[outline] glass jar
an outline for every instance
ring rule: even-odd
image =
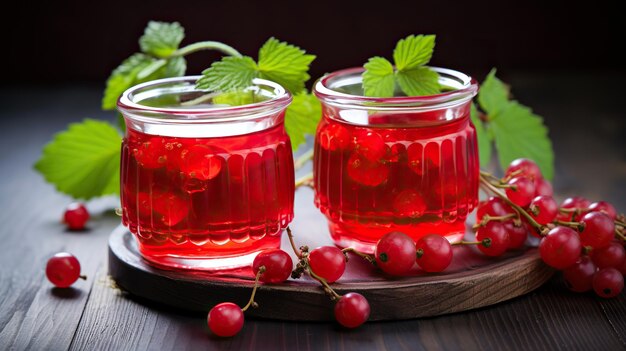
[[[280,247],[281,232],[293,219],[294,181],[293,157],[290,141],[284,127],[285,110],[293,97],[279,85],[268,80],[255,79],[252,86],[239,93],[213,94],[195,89],[196,76],[156,80],[138,85],[127,90],[119,99],[118,108],[126,121],[126,133],[122,146],[121,171],[121,184],[122,222],[136,237],[141,255],[152,263],[178,268],[220,270],[249,265],[257,254],[264,249]],[[219,104],[229,99],[251,102],[240,106]]]
[[[328,74],[315,82],[314,93],[322,102],[323,116],[316,133],[314,159],[315,204],[328,219],[331,237],[338,246],[355,248],[365,252],[373,252],[376,243],[385,233],[398,230],[417,240],[426,234],[435,233],[454,241],[460,240],[465,234],[465,219],[478,203],[479,167],[476,132],[470,118],[471,101],[478,89],[476,81],[462,73],[447,69],[433,68],[439,75],[439,82],[445,92],[430,96],[411,97],[401,96],[386,98],[365,97],[361,88],[363,68],[352,68]]]

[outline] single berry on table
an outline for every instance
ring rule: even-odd
[[[328,283],[332,283],[338,280],[343,274],[345,270],[346,262],[345,257],[342,251],[336,247],[332,246],[322,246],[311,251],[309,255],[309,264],[312,271],[317,275],[325,279]]]
[[[72,285],[77,279],[81,277],[80,273],[81,269],[80,263],[76,257],[69,253],[62,252],[56,254],[48,260],[46,267],[46,275],[49,281],[59,288],[66,288]]]
[[[263,265],[266,268],[259,278],[260,281],[267,283],[280,283],[286,281],[289,277],[293,268],[293,263],[291,257],[284,251],[280,249],[271,249],[263,251],[256,256],[253,262],[253,271],[255,276]]]
[[[374,253],[377,265],[383,271],[391,275],[401,275],[406,273],[412,268],[415,263],[415,254],[416,250],[415,243],[412,238],[405,234],[400,232],[392,232],[383,236],[377,243]]]
[[[557,269],[564,269],[574,264],[580,258],[582,247],[582,245],[578,235],[573,229],[567,227],[559,226],[549,231],[548,235],[543,238],[542,239],[539,246],[540,254],[543,261],[550,266]]]
[[[356,328],[365,322],[369,318],[370,312],[370,307],[367,299],[360,294],[356,293],[349,293],[339,298],[334,308],[334,314],[337,321],[343,326],[349,328]]]
[[[236,304],[229,302],[224,302],[215,306],[209,311],[207,319],[208,326],[215,335],[222,337],[230,337],[235,335],[242,329],[244,322],[244,315],[242,309]]]
[[[73,230],[84,230],[86,224],[90,217],[89,213],[83,203],[75,202],[68,205],[65,211],[64,216],[63,222],[67,225],[68,229]]]
[[[417,252],[416,261],[419,267],[426,272],[440,272],[446,269],[452,261],[453,257],[453,253],[451,245],[447,239],[439,235],[434,234],[430,234],[421,238],[416,244],[416,248]]]
[[[617,269],[608,267],[600,270],[594,275],[593,282],[593,288],[597,295],[605,298],[609,298],[614,297],[621,293],[624,286],[624,281],[623,276]]]

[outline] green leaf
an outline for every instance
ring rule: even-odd
[[[199,89],[214,91],[226,91],[248,87],[254,78],[258,76],[257,66],[253,59],[247,56],[237,57],[225,57],[218,61],[213,62],[211,67],[202,72],[203,76],[196,82],[196,87]]]
[[[362,83],[365,96],[376,97],[392,97],[394,94],[395,82],[393,65],[386,59],[382,57],[371,57],[364,66],[365,70],[362,75]]]
[[[266,100],[262,95],[255,94],[253,90],[237,90],[223,93],[213,97],[212,102],[215,104],[234,106],[238,106],[260,102]]]
[[[496,70],[494,67],[489,73],[481,85],[478,95],[478,101],[481,107],[488,115],[488,119],[496,115],[509,105],[509,88],[500,80],[495,76]]]
[[[111,110],[115,108],[119,96],[127,89],[137,83],[137,77],[140,72],[157,60],[141,53],[137,53],[126,59],[114,70],[109,78],[108,78],[102,102],[102,109],[107,110]]]
[[[493,116],[488,128],[492,129],[498,154],[500,164],[504,169],[512,160],[523,157],[531,159],[537,163],[546,179],[552,180],[554,172],[554,154],[551,142],[548,136],[548,129],[544,126],[542,118],[532,113],[530,109],[514,101],[512,101],[502,108],[498,114]]]
[[[305,82],[310,79],[308,72],[310,63],[315,59],[315,55],[310,55],[300,48],[278,40],[272,37],[262,46],[259,52],[258,69],[260,73],[260,77],[271,80],[280,84],[295,95],[301,92],[305,89]]]
[[[35,165],[35,169],[41,173],[47,181],[55,185],[59,191],[79,199],[88,199],[99,196],[111,194],[119,194],[119,177],[121,136],[114,126],[105,122],[86,118],[82,123],[76,123],[70,124],[68,130],[58,133],[51,142],[44,147],[42,156]]]
[[[321,118],[321,104],[314,95],[304,92],[293,96],[293,100],[286,110],[285,121],[285,128],[291,140],[292,149],[295,150],[306,141],[305,136],[309,134],[313,135]]]
[[[177,77],[184,76],[187,68],[186,64],[186,60],[182,57],[173,57],[168,59],[165,68],[165,77]]]
[[[144,80],[148,77],[156,73],[157,71],[166,66],[167,62],[167,61],[163,59],[159,59],[154,61],[142,69],[137,73],[136,80],[140,81]]]
[[[432,57],[435,44],[435,35],[411,35],[406,38],[399,41],[394,50],[393,56],[396,67],[398,71],[412,70],[428,63]]]
[[[143,36],[139,40],[139,42],[142,52],[161,58],[166,58],[172,54],[179,46],[184,37],[184,28],[177,22],[170,23],[162,22],[150,21],[144,32]]]
[[[479,155],[480,163],[481,167],[487,167],[491,160],[491,154],[492,148],[491,139],[485,128],[485,127],[482,121],[479,117],[479,113],[474,103],[472,103],[470,112],[471,119],[475,127],[477,135],[477,139]]]
[[[438,74],[427,67],[419,67],[411,70],[401,71],[396,71],[396,79],[402,91],[408,96],[420,96],[436,94],[440,92],[440,87],[438,81]]]

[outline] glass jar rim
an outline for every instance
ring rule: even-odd
[[[429,66],[429,68],[438,73],[440,77],[439,82],[443,81],[447,83],[455,82],[454,90],[443,92],[438,94],[423,96],[370,97],[362,95],[354,95],[334,90],[332,84],[343,79],[352,84],[361,83],[364,67],[356,67],[339,70],[325,75],[317,80],[314,85],[314,95],[323,102],[333,106],[368,109],[385,110],[407,109],[414,110],[421,110],[447,107],[465,102],[471,99],[477,94],[478,84],[475,79],[461,72],[451,69]]]
[[[137,95],[144,94],[148,95],[139,101],[171,93],[177,93],[210,92],[195,88],[195,81],[203,76],[183,76],[149,81],[134,86],[126,90],[119,98],[117,104],[118,109],[126,118],[138,119],[147,122],[153,122],[200,123],[205,123],[252,120],[257,118],[261,115],[269,115],[286,108],[292,100],[292,94],[279,84],[265,79],[254,78],[251,86],[260,88],[265,87],[269,88],[273,96],[267,100],[236,106],[220,106],[200,108],[170,107],[155,107],[142,104],[137,100]],[[180,85],[171,85],[177,83],[188,83]]]

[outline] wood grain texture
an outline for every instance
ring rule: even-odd
[[[190,314],[126,295],[111,287],[107,274],[107,239],[120,220],[112,215],[96,215],[87,233],[67,233],[58,221],[69,198],[60,195],[31,169],[45,142],[68,123],[88,117],[113,120],[112,114],[99,112],[102,85],[92,87],[0,88],[0,101],[3,129],[0,145],[0,301],[0,350],[93,350],[395,350],[548,350],[563,349],[586,350],[626,350],[626,299],[624,294],[614,299],[605,300],[590,294],[574,294],[567,291],[556,276],[534,292],[493,306],[456,314],[394,322],[371,322],[354,331],[341,330],[334,323],[286,322],[247,318],[242,332],[233,339],[212,338],[206,328],[206,314]],[[579,74],[573,72],[517,75],[509,75],[515,97],[545,117],[557,154],[555,189],[560,198],[578,193],[593,200],[605,199],[621,210],[626,210],[626,158],[623,137],[626,124],[620,104],[625,74],[619,72]],[[48,257],[59,250],[71,251],[79,257],[89,280],[77,282],[69,292],[57,292],[44,277],[44,266]],[[325,222],[314,223],[320,230],[325,228]],[[604,89],[583,88],[601,85]]]
[[[355,256],[351,257],[347,273],[333,286],[339,294],[358,292],[368,299],[371,309],[370,320],[395,320],[434,316],[487,306],[522,295],[537,288],[550,278],[554,271],[542,262],[536,249],[531,248],[497,259],[490,259],[476,251],[473,247],[462,246],[454,248],[454,264],[441,274],[425,274],[415,267],[413,274],[405,277],[387,277]],[[253,285],[254,276],[249,268],[218,274],[204,272],[161,269],[150,265],[140,257],[134,237],[121,225],[112,234],[109,241],[109,273],[123,289],[138,296],[183,309],[207,312],[207,306],[213,306],[227,299],[244,305],[249,298]],[[307,279],[298,279],[279,285],[264,285],[257,291],[256,300],[261,307],[250,311],[249,315],[271,319],[325,321],[333,320],[332,304],[317,282]],[[300,237],[301,242],[308,243],[310,238],[329,237],[327,233],[308,232]],[[310,201],[300,200],[299,213],[317,211]],[[296,197],[312,200],[312,191],[303,188]],[[295,233],[312,225],[301,221],[292,226]],[[291,248],[282,246],[288,253]],[[302,312],[294,315],[294,309]]]

